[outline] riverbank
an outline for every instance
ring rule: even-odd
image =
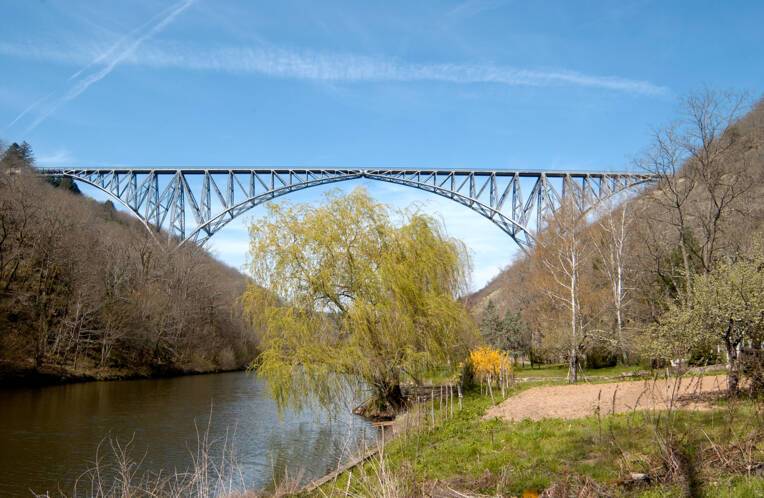
[[[453,417],[440,419],[432,428],[428,423],[415,432],[404,434],[386,444],[383,458],[377,458],[341,475],[320,489],[304,496],[342,496],[349,491],[352,496],[367,496],[380,486],[400,491],[396,496],[528,496],[600,496],[687,496],[690,489],[696,496],[762,496],[764,492],[764,429],[760,415],[763,402],[749,399],[728,400],[718,391],[698,393],[705,409],[693,411],[663,406],[609,415],[607,408],[613,400],[601,398],[599,410],[595,404],[586,416],[578,418],[544,418],[544,406],[537,406],[538,416],[515,421],[485,416],[493,406],[490,399],[474,391],[466,394],[462,409]],[[522,393],[556,384],[546,381],[518,383],[502,404],[506,407],[522,403]],[[583,384],[569,388],[588,390],[601,385]],[[713,386],[715,381],[710,376],[705,384]],[[603,383],[602,388],[611,388],[613,383]],[[633,381],[634,385],[644,385],[645,381]]]
[[[114,209],[112,203],[100,203],[82,196],[72,182],[47,182],[34,171],[31,151],[27,145],[14,147],[8,157],[0,147],[0,197],[2,204],[0,219],[5,231],[0,249],[2,258],[0,285],[0,382],[4,386],[44,385],[101,380],[149,378],[226,371],[241,368],[258,355],[258,332],[244,313],[239,299],[251,281],[246,275],[217,261],[212,255],[193,244],[170,250],[172,245],[159,244],[136,219]]]
[[[248,365],[243,365],[233,368],[212,368],[208,369],[198,368],[193,369],[173,367],[97,368],[74,369],[52,365],[47,365],[37,369],[32,362],[21,364],[0,360],[0,389],[7,388],[39,387],[57,385],[101,381],[113,381],[170,378],[174,377],[243,371],[247,369]]]

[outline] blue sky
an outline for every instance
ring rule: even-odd
[[[759,97],[763,86],[764,1],[538,1],[489,0],[352,2],[348,1],[302,1],[142,0],[119,2],[63,0],[0,0],[4,19],[0,42],[0,137],[4,142],[28,140],[41,164],[51,166],[101,165],[206,166],[255,165],[294,166],[398,166],[468,168],[629,169],[632,158],[648,143],[651,130],[675,117],[678,97],[703,87],[746,90]],[[422,209],[442,217],[449,232],[465,241],[474,254],[473,288],[482,286],[518,253],[509,238],[487,220],[455,203],[403,187],[366,183],[373,196],[396,207],[422,201]],[[221,259],[238,268],[246,261],[246,218],[230,225],[210,241],[210,249]],[[308,191],[289,197],[294,201],[316,201],[321,191]],[[261,207],[249,212],[255,218],[264,214]]]

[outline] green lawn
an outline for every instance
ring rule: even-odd
[[[567,365],[558,364],[560,365],[544,365],[539,368],[532,368],[529,366],[517,367],[515,370],[515,375],[520,378],[566,378],[568,371]],[[613,367],[608,367],[597,369],[582,369],[579,373],[580,378],[619,376],[623,374],[630,374],[646,370],[639,365],[633,366],[618,365]]]
[[[552,365],[544,365],[532,368],[527,365],[514,367],[515,376],[519,378],[550,379],[554,379],[559,380],[567,377],[568,369],[567,365],[559,364]],[[646,371],[645,367],[629,365],[627,366],[622,365],[618,365],[613,367],[608,367],[596,369],[583,369],[579,371],[580,379],[608,377],[615,377],[625,374],[631,374]],[[443,370],[431,370],[422,375],[420,379],[424,384],[436,384],[453,382],[454,372],[443,368]],[[413,379],[407,379],[409,382]]]
[[[491,400],[472,392],[465,397],[463,410],[434,429],[425,429],[408,436],[402,436],[388,444],[385,453],[387,468],[394,474],[398,473],[418,485],[435,481],[452,483],[455,489],[491,494],[520,495],[526,490],[542,490],[560,481],[592,479],[611,493],[627,496],[676,496],[680,491],[679,485],[655,484],[645,489],[627,490],[616,483],[630,472],[654,473],[660,462],[653,414],[639,412],[606,417],[599,421],[594,417],[570,421],[556,419],[537,422],[527,421],[512,423],[496,420],[481,420]],[[719,468],[702,464],[702,458],[709,450],[708,440],[723,444],[742,440],[762,424],[754,408],[749,401],[738,408],[733,417],[722,403],[715,410],[700,412],[676,412],[675,432],[681,435],[683,451],[695,456],[701,477],[703,495],[708,496],[763,496],[764,480],[733,475]],[[361,486],[360,495],[374,494],[359,484],[357,476],[350,487]],[[764,462],[763,448],[754,447],[754,457]],[[334,485],[344,491],[347,482],[342,475]],[[330,496],[330,487],[326,487],[319,496]],[[526,385],[515,387],[516,391],[530,387]],[[373,463],[366,466],[371,475]]]

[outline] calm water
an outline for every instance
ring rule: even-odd
[[[338,459],[346,458],[349,450],[372,442],[378,433],[367,421],[350,413],[348,407],[343,407],[334,415],[315,409],[297,413],[288,410],[280,420],[275,405],[269,396],[266,383],[250,373],[231,373],[152,380],[89,383],[35,388],[0,390],[0,497],[31,496],[30,490],[55,492],[59,487],[70,492],[73,480],[93,463],[98,445],[108,437],[126,441],[133,437],[133,456],[139,459],[145,454],[141,468],[152,471],[186,469],[197,446],[197,424],[203,432],[212,413],[210,437],[220,439],[228,432],[234,444],[245,482],[252,488],[261,488],[272,483],[274,476],[283,476],[285,468],[292,477],[302,469],[305,481],[318,477],[337,466]],[[101,449],[109,449],[106,441]]]

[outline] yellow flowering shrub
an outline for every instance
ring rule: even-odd
[[[470,352],[469,359],[476,378],[482,382],[485,381],[489,383],[498,379],[502,371],[507,375],[511,370],[511,366],[508,354],[506,352],[486,346],[482,346]]]

